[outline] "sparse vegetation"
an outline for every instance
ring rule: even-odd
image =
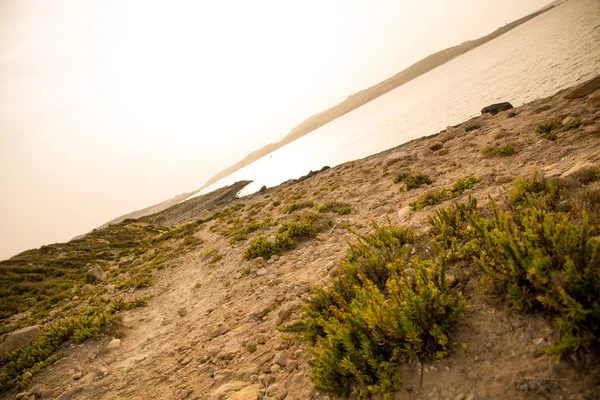
[[[443,148],[443,143],[439,142],[433,142],[429,147],[429,149],[433,152],[435,152]]]
[[[314,203],[311,201],[304,201],[306,202],[301,202],[293,203],[288,206],[284,208],[284,213],[289,214],[290,214],[298,210],[306,208],[310,208],[314,206]]]
[[[409,203],[409,205],[413,211],[417,211],[431,205],[435,205],[440,204],[445,201],[449,199],[448,191],[444,188],[439,188],[441,189],[436,189],[425,192],[421,197],[414,201]]]
[[[414,241],[414,233],[408,228],[375,226],[375,233],[365,236],[360,236],[358,242],[351,244],[338,279],[327,289],[317,288],[305,307],[302,320],[282,327],[282,331],[296,334],[309,343],[309,351],[313,357],[308,363],[312,368],[311,379],[319,391],[345,397],[351,394],[363,399],[379,392],[389,399],[392,392],[400,388],[401,378],[397,368],[399,364],[412,361],[444,358],[450,350],[449,331],[458,321],[464,310],[465,304],[460,295],[451,294],[446,280],[445,265],[427,261],[414,260],[412,272],[408,272],[403,261],[407,254],[406,244]]]
[[[511,156],[516,154],[516,150],[514,148],[511,144],[505,144],[498,146],[489,146],[484,149],[481,153],[486,157],[506,157]]]
[[[584,185],[588,185],[589,184],[600,180],[600,167],[588,167],[580,170],[573,174],[572,178]]]
[[[536,131],[536,133],[544,137],[549,140],[557,140],[557,135],[552,131],[559,127],[559,123],[555,120],[550,120],[537,126]]]
[[[576,129],[580,127],[582,125],[582,121],[580,119],[576,119],[572,121],[563,126],[562,131],[564,132],[568,131],[572,129]]]
[[[148,274],[141,274],[143,275],[133,277],[132,279],[127,280],[123,280],[115,284],[115,289],[122,289],[127,290],[132,288],[135,289],[139,289],[149,287],[154,284],[153,277]]]
[[[345,215],[350,214],[352,209],[349,205],[345,203],[335,202],[327,202],[315,207],[317,211],[322,212],[320,213],[327,212],[333,212],[339,215]]]
[[[418,172],[410,173],[406,172],[401,172],[394,177],[394,182],[397,183],[404,182],[406,190],[410,190],[415,189],[423,185],[430,184],[433,182],[428,175]]]

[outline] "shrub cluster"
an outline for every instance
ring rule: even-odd
[[[397,183],[404,182],[406,190],[410,190],[415,189],[423,185],[428,185],[433,182],[429,176],[420,172],[409,173],[407,172],[402,172],[397,174],[394,178],[394,182]]]
[[[552,141],[557,139],[557,135],[552,131],[559,127],[559,125],[558,121],[554,120],[550,120],[546,122],[539,124],[536,129],[536,133],[547,139]]]
[[[513,146],[510,144],[504,144],[506,145],[494,146],[489,146],[484,149],[481,153],[486,157],[506,157],[511,156],[517,153]]]
[[[467,190],[472,190],[476,183],[480,182],[480,179],[471,176],[464,179],[459,179],[453,184],[451,188],[440,188],[425,192],[423,195],[414,201],[409,203],[409,205],[413,211],[418,211],[428,206],[440,204],[445,201],[459,196]]]
[[[293,221],[287,222],[283,224],[279,227],[278,231],[273,240],[264,236],[260,236],[251,242],[244,252],[243,258],[249,260],[259,257],[269,258],[274,254],[295,248],[297,241],[301,239],[313,238],[317,236],[318,230],[316,224],[320,221],[321,217],[317,214],[310,213],[297,218]]]
[[[411,228],[385,227],[376,226],[373,234],[359,237],[356,243],[351,244],[337,280],[328,288],[317,288],[304,309],[302,319],[280,328],[283,332],[294,333],[309,343],[309,350],[312,356],[308,364],[312,367],[311,378],[318,391],[345,397],[352,394],[362,399],[381,392],[387,398],[400,387],[401,377],[398,372],[398,364],[416,360],[437,359],[445,357],[450,349],[449,333],[464,311],[465,303],[461,296],[451,295],[446,279],[445,263],[414,260],[410,272],[404,262],[409,250],[406,245],[415,239]]]
[[[351,213],[352,209],[348,204],[339,202],[327,202],[315,207],[318,212],[333,212],[339,215],[346,215]]]
[[[449,259],[472,259],[490,280],[497,293],[516,309],[524,311],[540,311],[549,316],[560,335],[558,342],[547,349],[548,354],[559,357],[566,353],[581,350],[598,344],[600,337],[600,244],[598,227],[589,223],[585,210],[578,218],[556,210],[559,202],[566,194],[559,180],[544,178],[536,173],[530,178],[518,178],[510,195],[508,208],[502,211],[495,204],[489,217],[478,208],[474,199],[445,210],[439,210],[435,217],[430,218],[432,239],[441,249],[449,254]]]

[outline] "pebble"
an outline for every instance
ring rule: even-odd
[[[259,268],[261,269],[257,270],[256,274],[259,276],[263,276],[267,274],[268,272],[266,268]]]
[[[77,380],[81,379],[83,374],[81,372],[77,372],[73,374],[72,373],[72,378],[73,380]]]
[[[113,339],[106,347],[107,350],[111,350],[119,348],[121,343],[120,339]]]
[[[32,376],[31,372],[28,371],[23,374],[23,379],[31,379],[33,375]]]

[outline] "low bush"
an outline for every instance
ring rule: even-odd
[[[561,182],[555,178],[547,178],[536,172],[530,178],[520,177],[515,180],[514,185],[514,189],[510,195],[510,204],[514,207],[541,207],[545,209],[553,209],[559,201],[561,195],[564,191],[561,186]]]
[[[301,202],[293,203],[284,208],[284,213],[289,214],[301,209],[313,207],[314,203],[311,201],[304,201],[306,202]]]
[[[450,198],[448,191],[444,188],[440,188],[425,192],[421,197],[414,201],[409,203],[410,208],[414,211],[418,211],[428,206],[440,204]]]
[[[333,212],[339,215],[345,215],[350,214],[352,209],[349,205],[345,203],[335,202],[327,202],[315,207],[318,212]]]
[[[536,133],[544,137],[549,140],[557,140],[557,135],[552,131],[559,127],[559,123],[555,120],[550,120],[546,122],[538,125],[536,129]]]
[[[576,129],[580,127],[582,125],[582,121],[580,119],[576,119],[572,121],[563,126],[562,131],[564,132],[568,131],[572,129]]]
[[[311,378],[318,391],[344,397],[353,395],[359,398],[366,398],[378,393],[390,400],[392,393],[400,387],[402,379],[398,371],[399,364],[418,360],[437,359],[445,357],[450,349],[449,333],[464,311],[465,303],[460,294],[456,296],[450,293],[446,278],[444,263],[414,260],[412,272],[408,272],[403,261],[408,251],[406,244],[414,241],[414,233],[408,228],[376,227],[373,234],[359,237],[358,242],[351,245],[337,280],[328,288],[317,288],[304,309],[301,320],[279,328],[284,332],[293,333],[308,342],[311,358],[308,362],[312,369]]]
[[[497,146],[489,146],[484,149],[481,153],[486,157],[507,157],[516,154],[516,151],[513,146],[509,144]]]
[[[425,174],[419,172],[415,172],[417,173],[410,174],[403,179],[403,181],[405,184],[406,190],[410,190],[415,189],[423,185],[428,185],[433,182],[430,177]]]

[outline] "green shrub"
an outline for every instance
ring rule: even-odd
[[[474,197],[470,196],[466,203],[455,203],[452,207],[436,210],[436,215],[427,217],[431,226],[430,234],[432,243],[437,246],[439,250],[445,252],[445,256],[450,260],[472,260],[472,257],[478,255],[479,250],[478,233],[471,225],[470,221],[474,218],[478,218],[479,214],[477,207],[477,202]]]
[[[510,195],[510,203],[515,207],[532,206],[541,207],[547,209],[553,209],[556,205],[563,191],[559,180],[554,178],[547,178],[535,172],[531,178],[520,177],[515,180],[514,185],[514,189]]]
[[[416,173],[410,174],[403,179],[406,187],[406,190],[410,190],[415,189],[423,185],[427,184],[431,184],[433,181],[426,175],[417,171]]]
[[[513,146],[509,144],[497,146],[489,146],[484,149],[481,153],[486,157],[507,157],[516,154],[516,151]]]
[[[262,235],[251,242],[245,250],[243,255],[244,259],[251,260],[258,257],[263,257],[266,259],[270,258],[272,255],[277,253],[280,249],[278,245],[274,243],[269,242],[267,238]]]
[[[541,310],[551,314],[556,329],[561,333],[558,343],[549,347],[546,352],[551,355],[559,356],[567,352],[581,350],[599,342],[600,336],[600,245],[597,228],[589,225],[584,214],[582,224],[575,224],[565,215],[535,206],[519,210],[517,214],[496,210],[492,226],[486,221],[476,221],[475,226],[481,236],[482,252],[477,264],[491,279],[497,291],[518,310]]]
[[[471,176],[463,179],[459,179],[454,183],[450,189],[454,197],[461,195],[465,191],[474,189],[474,185],[481,180],[475,177]]]
[[[413,211],[417,211],[422,209],[430,205],[435,205],[440,204],[450,198],[448,191],[444,188],[440,188],[425,192],[421,197],[414,201],[409,203],[409,205]]]
[[[284,208],[284,213],[289,214],[293,213],[295,211],[305,208],[309,208],[314,206],[314,203],[311,201],[305,201],[307,202],[303,202],[293,203],[288,206]]]
[[[344,203],[336,202],[327,202],[315,207],[318,212],[334,212],[340,215],[346,215],[351,213],[351,208],[348,204]]]
[[[403,261],[408,250],[405,245],[415,238],[410,228],[376,227],[373,234],[360,237],[358,242],[351,246],[340,272],[339,278],[328,289],[317,288],[305,307],[300,321],[281,327],[282,331],[296,334],[309,343],[311,378],[318,391],[345,397],[352,395],[363,398],[380,392],[387,399],[391,398],[391,393],[401,386],[401,377],[398,372],[399,364],[412,361],[444,358],[450,349],[449,331],[456,324],[464,310],[465,303],[462,298],[450,294],[446,279],[444,263],[414,260],[412,272],[408,272]]]
[[[136,289],[144,288],[152,286],[154,283],[152,275],[142,275],[140,276],[136,276],[129,280],[124,280],[116,283],[115,286],[116,289],[122,289],[126,290],[131,288]]]
[[[537,126],[536,131],[537,134],[541,135],[549,140],[557,140],[557,135],[552,131],[559,127],[559,123],[555,120],[551,120]]]
[[[579,119],[575,119],[575,120],[563,126],[562,131],[564,132],[568,131],[572,129],[576,129],[582,125],[582,121]]]

